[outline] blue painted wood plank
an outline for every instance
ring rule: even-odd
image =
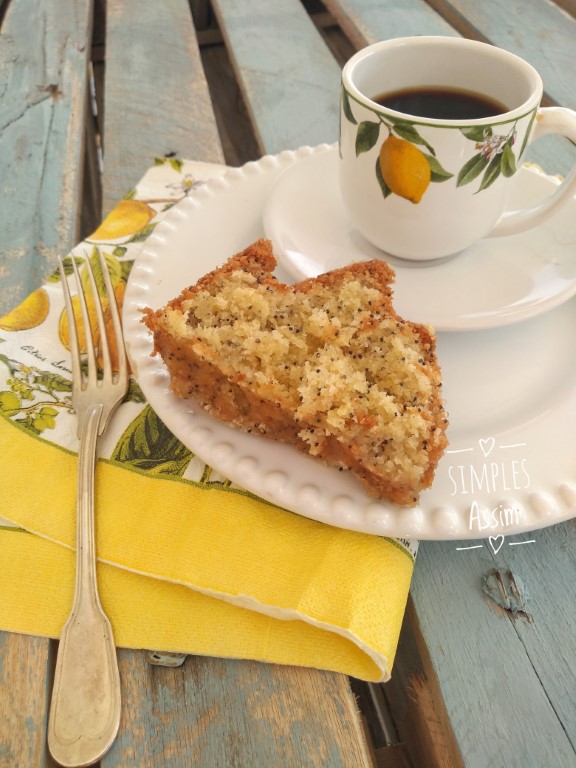
[[[313,145],[337,140],[338,130],[340,68],[299,0],[214,0],[213,6],[263,152],[274,153],[308,144]]]
[[[401,4],[396,0],[325,0],[325,4],[355,46],[359,48],[383,40],[398,37],[418,35],[436,35],[459,36],[453,27],[446,21],[423,0],[404,0]]]
[[[122,768],[127,765],[142,768],[191,768],[221,768],[225,766],[292,766],[300,768],[370,768],[372,762],[365,741],[355,700],[345,676],[315,670],[205,657],[188,657],[182,667],[150,667],[143,653],[119,650],[119,660],[124,702],[120,732],[111,750],[101,761],[102,768]]]
[[[484,37],[494,44],[519,55],[533,65],[541,74],[546,92],[557,103],[572,109],[576,109],[576,91],[574,87],[574,59],[576,51],[576,19],[550,0],[484,0],[480,3],[475,0],[447,0],[441,3],[447,13],[460,15]]]
[[[76,241],[78,234],[84,143],[84,123],[87,100],[87,65],[90,48],[92,0],[63,0],[59,3],[38,3],[32,0],[8,3],[0,32],[0,223],[0,272],[4,284],[0,302],[0,313],[9,309],[31,292],[53,268],[58,254],[65,254]]]
[[[547,173],[553,175],[567,176],[572,169],[576,164],[576,147],[567,139],[557,136],[545,136],[535,142],[528,147],[525,159],[526,162],[533,162],[540,166]]]
[[[104,141],[103,207],[105,214],[133,187],[158,156],[170,155],[209,162],[223,162],[223,154],[207,84],[202,66],[188,0],[165,0],[161,3],[143,3],[136,0],[111,0],[107,3]]]
[[[534,545],[509,547],[504,558],[504,566],[522,579],[527,599],[526,607],[533,621],[516,621],[515,629],[545,692],[573,747],[576,762],[576,591],[576,520],[542,531],[530,537],[535,539]]]
[[[549,764],[557,768],[572,768],[576,763],[576,694],[574,684],[576,665],[576,638],[574,631],[576,596],[576,523],[570,522],[553,528],[507,539],[496,556],[485,539],[481,550],[457,551],[455,546],[467,543],[422,543],[411,591],[422,634],[425,640],[454,732],[467,768],[491,768],[499,764],[510,768],[538,768]],[[494,567],[502,571],[505,587],[509,584],[507,573],[511,572],[519,586],[524,614],[513,614],[499,606],[482,591],[485,580]],[[534,544],[509,544],[535,538]]]
[[[45,733],[46,729],[48,709],[47,685],[50,679],[50,655],[48,639],[4,632],[0,632],[0,766],[8,768],[29,767],[47,768],[54,765],[47,754]]]

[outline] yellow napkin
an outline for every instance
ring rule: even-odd
[[[389,679],[413,571],[417,544],[352,532],[318,523],[274,506],[233,485],[177,441],[147,404],[134,380],[127,399],[118,410],[101,444],[96,479],[98,576],[102,602],[111,621],[117,646],[250,659],[334,670],[375,682]],[[76,418],[70,411],[71,376],[61,285],[57,274],[0,322],[0,629],[57,638],[71,606],[74,576],[76,477]],[[187,161],[160,159],[93,235],[73,250],[73,255],[101,250],[111,267],[120,301],[136,253],[168,207],[222,168]]]

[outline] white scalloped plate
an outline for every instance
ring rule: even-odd
[[[438,336],[438,355],[443,371],[445,399],[450,418],[449,449],[440,462],[432,488],[421,495],[419,507],[408,509],[370,499],[351,475],[329,468],[287,446],[229,428],[208,415],[193,402],[179,399],[170,394],[168,374],[160,359],[151,357],[153,341],[140,320],[141,307],[159,308],[193,282],[262,235],[262,211],[271,187],[281,172],[315,151],[309,147],[295,151],[262,158],[207,182],[169,211],[145,244],[132,271],[124,303],[125,334],[132,365],[148,401],[172,432],[194,453],[240,486],[295,513],[340,527],[379,535],[417,539],[468,539],[515,534],[552,525],[576,515],[576,343],[576,303],[573,299],[537,318],[503,328]],[[278,277],[290,280],[279,268]]]

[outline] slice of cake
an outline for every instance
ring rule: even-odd
[[[442,405],[440,372],[435,356],[435,341],[432,330],[397,317],[391,300],[394,272],[382,261],[361,262],[290,286],[279,282],[272,274],[277,264],[269,241],[261,239],[203,278],[159,311],[145,310],[143,321],[154,334],[154,353],[160,353],[171,375],[171,388],[176,395],[194,399],[217,418],[244,430],[285,442],[331,465],[353,471],[370,495],[405,505],[415,505],[421,491],[431,485],[436,467],[446,445],[446,415]]]

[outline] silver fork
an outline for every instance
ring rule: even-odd
[[[53,758],[63,766],[87,766],[96,762],[108,751],[118,732],[120,717],[120,681],[114,640],[110,623],[101,606],[97,589],[94,525],[94,476],[98,436],[103,434],[110,416],[126,394],[128,383],[128,370],[119,314],[109,273],[104,258],[97,254],[110,309],[119,364],[117,374],[113,371],[102,306],[89,258],[85,262],[100,332],[99,350],[102,358],[102,371],[99,377],[96,346],[91,329],[86,299],[76,262],[72,259],[87,348],[87,376],[82,372],[78,336],[70,291],[61,259],[59,264],[68,319],[73,373],[72,405],[78,417],[78,485],[76,551],[76,578],[73,604],[70,615],[62,631],[58,651],[48,727],[48,745]]]

